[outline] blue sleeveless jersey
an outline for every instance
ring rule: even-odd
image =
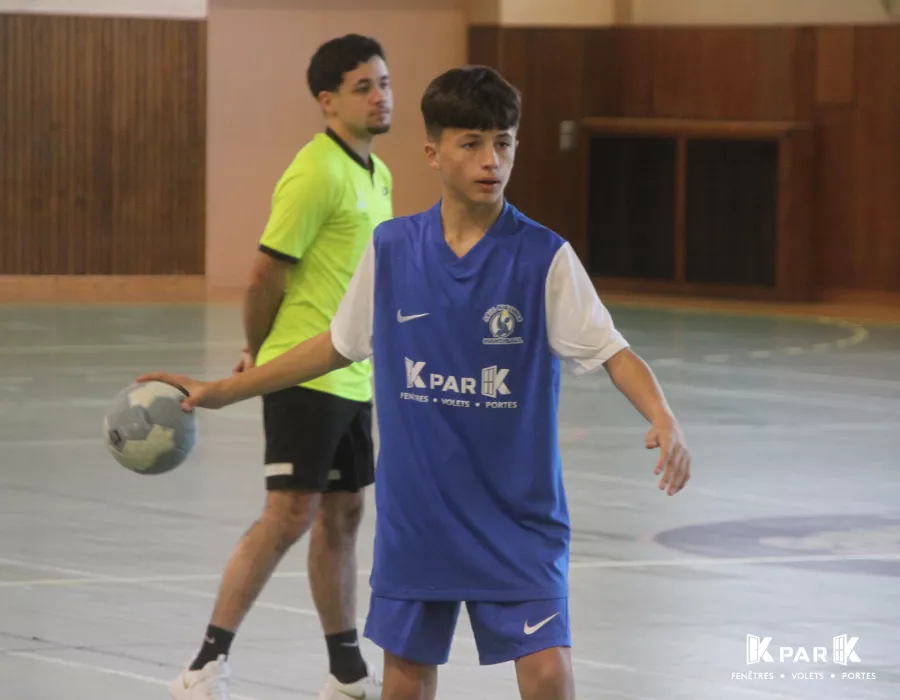
[[[561,362],[552,354],[548,334],[544,292],[549,268],[564,240],[507,204],[497,222],[469,252],[459,259],[444,241],[439,203],[424,213],[389,221],[376,228],[373,240],[375,258],[372,344],[380,442],[376,482],[376,527],[371,585],[375,595],[415,600],[531,600],[568,596],[569,518],[558,447],[557,418]]]

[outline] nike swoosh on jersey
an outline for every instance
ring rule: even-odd
[[[398,309],[397,316],[397,321],[400,323],[404,323],[415,319],[424,317],[430,315],[429,313],[415,314],[406,316],[402,315],[401,311],[402,310]]]
[[[558,612],[539,622],[533,626],[529,626],[526,620],[524,627],[524,634],[529,635],[533,634],[536,632],[560,614]]]

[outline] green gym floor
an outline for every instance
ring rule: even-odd
[[[719,700],[765,698],[896,700],[900,695],[900,327],[810,318],[779,318],[711,311],[682,311],[610,305],[621,330],[654,368],[687,432],[694,458],[693,479],[684,493],[670,498],[658,491],[652,471],[656,455],[643,449],[643,421],[602,373],[580,380],[565,378],[561,410],[562,444],[573,523],[571,605],[578,698],[585,700]],[[127,473],[104,450],[100,423],[108,400],[138,373],[161,368],[214,378],[230,371],[242,342],[238,308],[228,303],[192,306],[1,306],[0,318],[0,696],[13,700],[148,700],[168,697],[166,686],[200,644],[224,563],[234,544],[258,513],[263,499],[261,416],[258,400],[200,415],[200,442],[189,462],[171,474],[147,478]],[[306,541],[288,555],[241,630],[232,649],[235,700],[291,700],[316,697],[327,669],[325,650],[305,577]],[[462,615],[449,664],[440,672],[439,699],[517,699],[512,665],[479,668],[467,619]],[[374,512],[371,497],[360,541],[359,618],[366,614]],[[772,660],[748,664],[748,634],[760,638]],[[364,640],[364,652],[381,667],[379,651]],[[834,647],[851,652],[845,666],[835,661]]]

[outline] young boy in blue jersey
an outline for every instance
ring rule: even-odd
[[[616,387],[650,423],[645,447],[661,449],[655,471],[668,495],[682,490],[690,475],[690,458],[680,427],[649,367],[633,352],[617,329],[570,245],[558,235],[524,216],[506,201],[503,193],[513,166],[521,107],[519,92],[492,69],[478,66],[451,70],[436,78],[424,93],[421,106],[427,134],[426,156],[442,183],[442,200],[426,211],[379,225],[329,329],[262,367],[212,383],[176,375],[153,374],[142,376],[183,386],[187,393],[184,408],[217,408],[302,382],[372,356],[381,442],[376,473],[376,523],[371,601],[365,634],[386,652],[382,700],[435,700],[438,666],[447,661],[461,603],[467,604],[481,664],[514,661],[522,700],[573,700],[568,583],[570,526],[557,437],[557,411],[562,367],[579,376],[604,367]]]

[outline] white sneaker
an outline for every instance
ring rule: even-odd
[[[220,656],[217,660],[207,663],[201,670],[192,671],[187,668],[170,684],[170,695],[175,700],[230,700],[228,687],[231,677],[231,669],[225,660],[225,656]]]
[[[371,665],[367,664],[368,672],[367,676],[353,683],[345,684],[337,680],[333,675],[329,675],[325,685],[320,694],[318,700],[347,700],[351,698],[355,700],[380,700],[382,691],[382,682]]]

